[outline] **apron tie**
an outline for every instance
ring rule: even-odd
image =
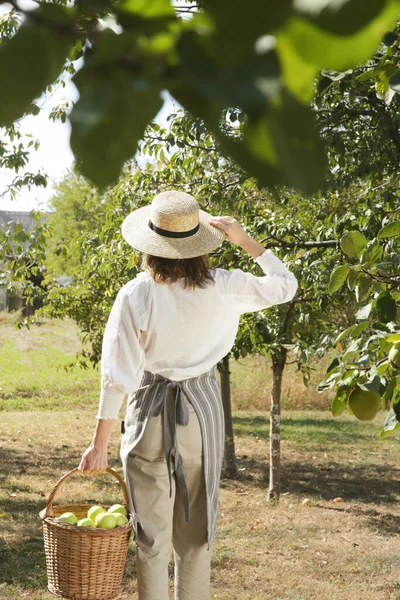
[[[179,451],[178,441],[176,433],[176,424],[186,426],[189,422],[189,412],[186,404],[182,396],[183,392],[180,382],[168,381],[163,387],[163,392],[156,397],[151,416],[159,416],[163,410],[163,427],[165,451],[165,455],[168,473],[170,490],[170,498],[172,494],[171,457],[174,441],[175,443],[175,471],[177,480],[184,503],[185,517],[185,521],[189,522],[189,501],[188,492]],[[172,397],[168,395],[169,389],[175,390],[175,395]]]

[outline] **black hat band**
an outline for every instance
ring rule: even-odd
[[[154,232],[161,235],[166,237],[177,238],[184,238],[192,236],[199,230],[200,226],[200,222],[192,229],[188,231],[178,232],[180,231],[173,231],[167,230],[160,228],[153,224],[151,220],[149,220],[148,225]]]

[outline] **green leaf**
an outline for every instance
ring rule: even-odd
[[[375,69],[373,68],[371,68],[363,72],[355,78],[358,81],[362,83],[363,83],[372,79],[375,77]]]
[[[363,253],[361,259],[362,264],[367,264],[374,265],[382,260],[383,250],[382,246],[376,238],[372,242],[368,242],[368,244]]]
[[[83,67],[73,79],[81,96],[71,112],[70,119],[72,126],[71,147],[78,160],[80,171],[101,189],[117,180],[124,162],[135,155],[138,143],[142,138],[148,123],[156,116],[162,105],[159,89],[141,77],[136,79],[131,72],[114,66],[112,71],[99,68]]]
[[[382,36],[388,28],[392,28],[395,24],[398,16],[398,6],[396,0],[387,2],[385,7],[376,18],[355,34],[347,36],[336,36],[316,26],[305,19],[298,17],[294,17],[289,20],[285,28],[298,52],[306,61],[322,69],[342,71],[365,62],[375,50]]]
[[[219,0],[203,0],[202,5],[213,18],[216,25],[216,42],[221,58],[226,59],[232,63],[253,49],[255,43],[258,38],[276,30],[283,25],[290,15],[292,0],[280,0],[280,2],[267,2],[263,0],[246,0],[245,9],[241,0],[230,0],[229,5]]]
[[[371,285],[371,280],[369,276],[365,275],[361,275],[358,279],[357,286],[356,284],[355,291],[356,299],[357,303],[361,303],[367,296]]]
[[[360,272],[352,268],[348,275],[347,280],[347,286],[350,291],[353,291],[357,283],[357,281],[360,275]]]
[[[344,339],[352,332],[355,327],[355,325],[352,325],[339,334],[335,340],[333,344],[336,345],[336,344]]]
[[[278,32],[277,37],[277,51],[279,56],[281,67],[283,81],[287,89],[296,99],[305,104],[309,104],[313,98],[314,92],[314,83],[318,74],[318,68],[306,61],[301,57],[293,46],[290,37],[283,32]]]
[[[323,188],[326,184],[326,153],[322,142],[315,128],[315,123],[311,112],[287,93],[283,93],[281,102],[268,109],[262,119],[249,119],[244,131],[243,143],[239,144],[228,140],[223,141],[232,157],[245,169],[257,177],[260,185],[270,185],[275,181],[310,193],[314,190]],[[275,177],[271,181],[266,166],[275,171]]]
[[[400,341],[400,333],[395,333],[397,334],[392,334],[388,336],[385,338],[387,342],[390,342],[395,343],[399,341]]]
[[[391,402],[391,406],[393,409],[395,413],[397,419],[400,420],[400,391],[398,386],[399,378],[396,377],[396,380],[394,388]]]
[[[339,358],[337,357],[335,357],[331,362],[326,371],[326,373],[329,373],[334,369],[339,366],[340,366],[341,362]]]
[[[390,366],[388,361],[383,363],[382,363],[378,366],[377,367],[377,371],[378,375],[382,376],[388,369],[389,367]]]
[[[331,274],[328,287],[328,293],[331,295],[341,288],[345,282],[348,274],[351,269],[348,265],[341,265],[336,267]]]
[[[382,43],[388,47],[392,46],[398,39],[398,35],[391,31],[386,33],[385,33],[382,39]]]
[[[380,393],[380,385],[381,385],[380,381],[380,377],[379,375],[375,375],[372,380],[366,383],[362,384],[360,382],[359,386],[363,389],[374,392]]]
[[[32,103],[58,76],[73,46],[75,41],[71,33],[64,32],[61,25],[68,22],[70,11],[64,7],[52,4],[43,4],[35,12],[36,17],[56,24],[55,28],[42,26],[30,20],[23,23],[16,33],[11,39],[0,46],[0,79],[3,83],[1,91],[0,114],[0,126],[9,127],[15,121],[31,110]]]
[[[391,76],[389,80],[389,87],[394,91],[397,93],[400,93],[400,71]]]
[[[379,231],[377,235],[378,239],[395,237],[399,235],[400,235],[400,221],[395,221],[386,225],[381,229]]]
[[[341,248],[345,254],[352,258],[359,258],[367,244],[367,240],[363,234],[358,231],[349,231],[344,234],[340,240],[340,244]]]
[[[347,36],[370,24],[384,9],[386,4],[386,0],[375,0],[371,3],[364,0],[347,0],[340,2],[332,0],[328,2],[315,0],[300,0],[295,6],[298,12],[320,28],[340,36]]]
[[[354,327],[351,333],[351,337],[354,339],[358,338],[359,335],[370,326],[369,320],[364,322],[360,323],[355,326]]]
[[[336,417],[336,416],[340,416],[344,411],[346,407],[346,404],[345,399],[347,395],[347,393],[343,395],[336,394],[333,399],[332,401],[331,408],[332,415]]]
[[[370,314],[372,307],[372,302],[360,308],[355,315],[356,320],[363,320],[367,319]]]
[[[134,14],[146,19],[162,18],[166,17],[175,16],[175,11],[169,0],[125,0],[119,4],[118,8],[128,13]]]
[[[383,400],[383,408],[385,408],[388,402],[391,402],[393,395],[394,389],[395,391],[397,380],[396,382],[396,377],[393,377],[387,384],[382,400]]]
[[[392,345],[391,343],[386,341],[386,339],[384,339],[380,338],[378,343],[381,350],[385,353],[386,353],[391,349]]]
[[[271,102],[277,102],[281,88],[279,62],[275,51],[271,50],[262,54],[251,52],[241,61],[232,65],[220,64],[216,57],[216,49],[212,40],[204,36],[203,38],[194,32],[190,31],[181,36],[178,47],[182,72],[185,79],[190,86],[213,101],[229,106],[240,106],[249,116],[260,116]]]
[[[380,434],[380,439],[382,440],[394,434],[400,427],[400,422],[397,420],[395,412],[393,408],[388,411],[383,428]]]
[[[331,80],[332,81],[339,81],[343,79],[348,75],[352,73],[354,71],[351,69],[348,70],[339,72],[337,71],[332,71],[322,70],[320,75]]]
[[[355,340],[354,340],[346,350],[342,358],[345,359],[351,357],[358,351],[361,340],[357,339]]]
[[[326,184],[326,155],[323,143],[316,129],[314,119],[310,111],[287,93],[283,93],[280,101],[267,108],[262,116],[250,118],[244,124],[242,140],[236,140],[221,133],[220,116],[224,104],[210,101],[204,93],[193,91],[189,85],[176,85],[170,90],[176,99],[191,113],[205,122],[218,140],[223,152],[230,156],[244,169],[255,177],[260,185],[269,186],[283,184],[310,192],[323,188]]]
[[[397,311],[397,307],[396,302],[391,296],[388,292],[382,292],[376,300],[376,308],[378,312],[381,321],[385,323],[395,320]]]
[[[328,382],[324,381],[318,384],[316,389],[317,389],[318,392],[322,392],[333,387],[334,387],[335,381],[336,380],[332,379]]]

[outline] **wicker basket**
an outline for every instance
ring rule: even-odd
[[[129,501],[125,482],[115,470],[107,467],[107,472],[114,476],[120,483],[124,497],[124,505],[128,512],[129,522],[124,526],[111,529],[80,527],[59,521],[55,518],[66,512],[72,512],[80,519],[86,517],[88,509],[94,504],[51,505],[61,484],[74,474],[83,472],[76,467],[64,475],[58,480],[48,498],[46,508],[39,513],[43,520],[43,530],[48,583],[48,589],[51,593],[67,599],[80,600],[110,600],[116,598],[119,593],[130,539],[133,527],[129,509]],[[108,505],[98,504],[106,509]]]

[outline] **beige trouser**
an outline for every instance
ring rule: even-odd
[[[170,497],[170,489],[164,447],[162,421],[163,415],[149,417],[143,436],[129,455],[127,461],[127,475],[132,493],[134,506],[142,524],[138,529],[137,544],[137,572],[139,600],[168,600],[168,566],[171,555],[171,540],[173,545],[175,570],[175,600],[209,600],[211,551],[207,549],[207,518],[201,431],[197,416],[192,406],[185,398],[189,412],[189,424],[185,426],[175,425],[179,449],[189,496],[190,521],[186,523],[182,498],[174,476],[172,478],[172,497]]]

